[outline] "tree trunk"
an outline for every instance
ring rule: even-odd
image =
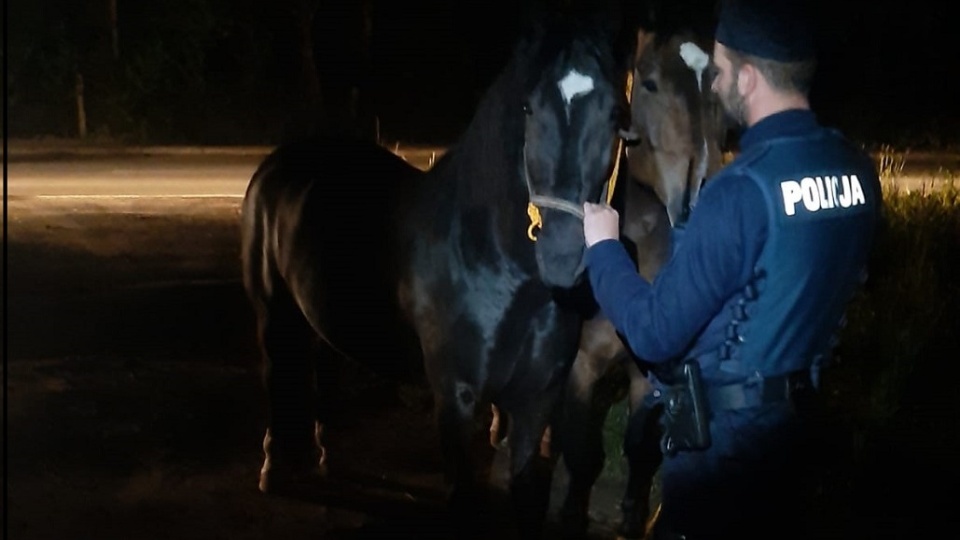
[[[372,52],[373,28],[373,0],[362,0],[362,30],[360,76],[358,81],[357,118],[362,135],[380,143],[379,120],[373,107],[373,98],[371,94],[374,87],[373,80],[374,61]]]
[[[328,121],[324,112],[324,94],[316,67],[313,42],[314,38],[313,26],[320,4],[320,0],[295,0],[292,7],[298,39],[299,59],[299,104],[291,111],[293,116],[287,129],[287,136],[293,138],[316,134]]]
[[[326,129],[335,133],[362,137],[372,140],[376,138],[376,122],[369,106],[370,55],[373,18],[373,3],[369,0],[326,0],[321,5],[314,24],[316,64],[323,92],[327,123]]]
[[[85,103],[84,96],[84,82],[82,73],[77,69],[75,72],[75,96],[77,108],[77,131],[79,139],[85,139],[87,136],[87,124]]]
[[[117,0],[108,0],[108,19],[110,28],[112,52],[114,60],[119,60],[119,40],[117,18]]]

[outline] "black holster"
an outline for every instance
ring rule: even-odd
[[[711,443],[709,427],[709,411],[707,407],[707,398],[702,382],[699,363],[693,359],[686,359],[678,366],[672,378],[675,384],[666,387],[662,392],[661,400],[664,407],[661,422],[664,429],[661,441],[661,450],[666,455],[675,455],[678,451],[691,450],[703,450],[709,447]]]

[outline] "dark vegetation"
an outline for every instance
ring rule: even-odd
[[[162,0],[145,4],[98,0],[91,2],[12,0],[8,6],[7,67],[7,125],[11,138],[76,137],[124,142],[194,144],[269,144],[316,129],[354,130],[390,142],[447,144],[464,128],[484,90],[506,58],[517,31],[523,3],[495,0],[476,9],[445,1],[311,0]],[[960,139],[960,89],[951,71],[954,65],[949,19],[927,2],[817,2],[824,6],[821,17],[821,69],[811,97],[822,118],[867,145],[889,144],[899,148],[956,148]]]

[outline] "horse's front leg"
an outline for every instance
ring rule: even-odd
[[[557,453],[553,451],[545,452],[542,447],[552,414],[560,394],[560,388],[547,390],[532,398],[525,406],[510,411],[510,422],[508,439],[510,456],[510,493],[515,514],[515,519],[522,539],[535,539],[541,537],[548,509],[553,471]]]
[[[604,393],[599,389],[601,379],[612,380],[621,370],[616,370],[625,351],[612,325],[604,318],[598,317],[584,322],[579,350],[566,386],[558,436],[565,466],[569,474],[569,484],[561,511],[561,517],[564,536],[570,538],[582,538],[586,536],[589,524],[589,509],[592,488],[604,466],[603,425],[610,406],[620,398],[620,392],[615,391]],[[614,390],[619,384],[613,384],[610,390]]]
[[[624,441],[624,450],[629,466],[628,481],[621,504],[622,518],[619,535],[624,538],[630,539],[646,537],[649,529],[650,509],[651,490],[657,469],[662,461],[662,455],[659,444],[661,431],[657,416],[658,410],[652,409],[643,401],[653,390],[653,386],[632,360],[627,360],[627,369],[630,379],[629,404],[630,415],[627,423]]]
[[[480,460],[477,453],[479,445],[474,443],[479,431],[475,420],[479,404],[477,391],[474,386],[462,381],[453,381],[446,387],[437,392],[435,404],[441,447],[444,463],[444,478],[449,490],[448,497],[448,504],[453,522],[469,530],[479,523],[479,519],[483,512],[483,506],[487,504],[485,484],[480,473]]]

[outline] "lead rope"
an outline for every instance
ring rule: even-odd
[[[542,217],[538,206],[536,202],[543,206],[551,207],[566,211],[577,216],[582,219],[584,214],[581,209],[566,201],[557,201],[552,198],[534,195],[528,204],[527,213],[531,222],[528,228],[527,234],[529,239],[535,242],[537,239],[534,234],[535,229],[542,227]],[[623,143],[622,139],[619,141],[613,169],[611,175],[607,181],[604,188],[606,204],[610,204],[614,193],[622,150]],[[524,156],[524,163],[526,169],[526,161]]]
[[[529,183],[529,174],[524,144],[522,156],[524,167],[524,172],[528,186],[528,190],[531,194],[531,200],[528,204],[527,213],[531,222],[526,233],[531,241],[537,242],[534,230],[542,227],[542,218],[539,208],[534,202],[538,202],[543,205],[556,208],[570,212],[582,219],[583,215],[581,209],[573,207],[572,203],[564,201],[554,202],[555,199],[533,195]],[[618,136],[618,145],[612,172],[605,185],[605,197],[607,205],[611,203],[617,180],[621,155],[623,151],[623,138]],[[626,90],[627,104],[631,104],[633,77],[632,69],[627,76]]]

